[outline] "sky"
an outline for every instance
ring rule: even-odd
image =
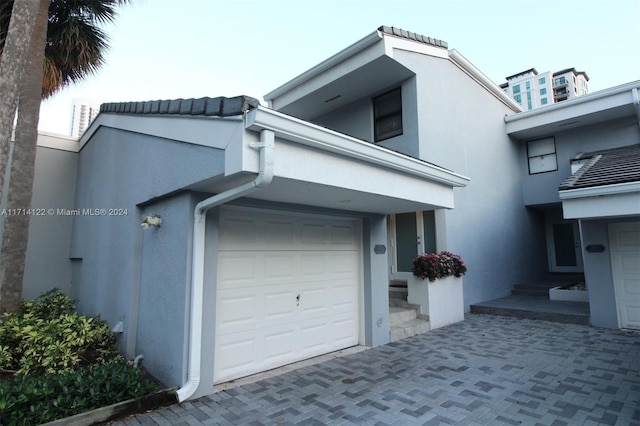
[[[264,95],[331,56],[375,31],[381,25],[391,26],[447,41],[450,49],[456,49],[492,80],[500,85],[506,77],[534,67],[538,72],[555,71],[573,67],[588,74],[590,93],[640,79],[640,56],[638,52],[640,0],[226,0],[131,0],[129,4],[121,6],[116,21],[103,27],[111,40],[103,68],[80,83],[68,86],[42,104],[39,127],[41,131],[68,135],[71,106],[74,98],[85,98],[95,103],[247,95],[263,100]]]

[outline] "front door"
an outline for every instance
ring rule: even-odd
[[[419,254],[436,251],[435,236],[435,219],[433,211],[415,212],[391,215],[389,219],[389,230],[388,228],[390,261],[391,269],[390,278],[394,280],[407,280],[411,272],[413,264],[413,259]]]
[[[552,216],[556,215],[547,215],[546,226],[547,243],[549,266],[550,272],[559,272],[578,273],[583,272],[583,267],[581,243],[578,221],[572,220],[567,220]]]

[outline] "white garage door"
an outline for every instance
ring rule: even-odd
[[[640,223],[620,223],[609,225],[609,233],[612,264],[612,270],[620,327],[627,328],[640,329]]]
[[[358,220],[326,217],[307,216],[231,207],[225,207],[220,212],[217,284],[214,382],[218,383],[234,379],[358,344],[359,327],[358,302],[361,257],[360,252],[360,229]]]

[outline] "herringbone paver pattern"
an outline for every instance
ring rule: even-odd
[[[616,331],[577,325],[472,314],[464,322],[366,351],[340,358],[251,384],[126,420],[118,425],[470,425],[640,425],[640,332]]]

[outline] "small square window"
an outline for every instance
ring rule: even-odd
[[[535,174],[553,171],[557,171],[557,162],[555,144],[555,139],[552,137],[527,142],[527,151],[529,170],[529,174]]]
[[[538,79],[540,85],[541,83],[541,85],[546,83],[546,81],[545,77],[542,77]]]
[[[540,95],[545,95],[547,93],[547,89],[546,88],[542,88],[541,90],[540,88]]]
[[[520,93],[521,92],[521,88],[519,84],[513,87],[513,93],[516,94]]]
[[[546,97],[544,98],[542,98],[541,101],[541,105],[545,105],[549,102],[548,101]]]
[[[377,97],[373,99],[374,115],[374,136],[376,142],[403,134],[402,119],[402,106],[401,89],[399,88]]]

